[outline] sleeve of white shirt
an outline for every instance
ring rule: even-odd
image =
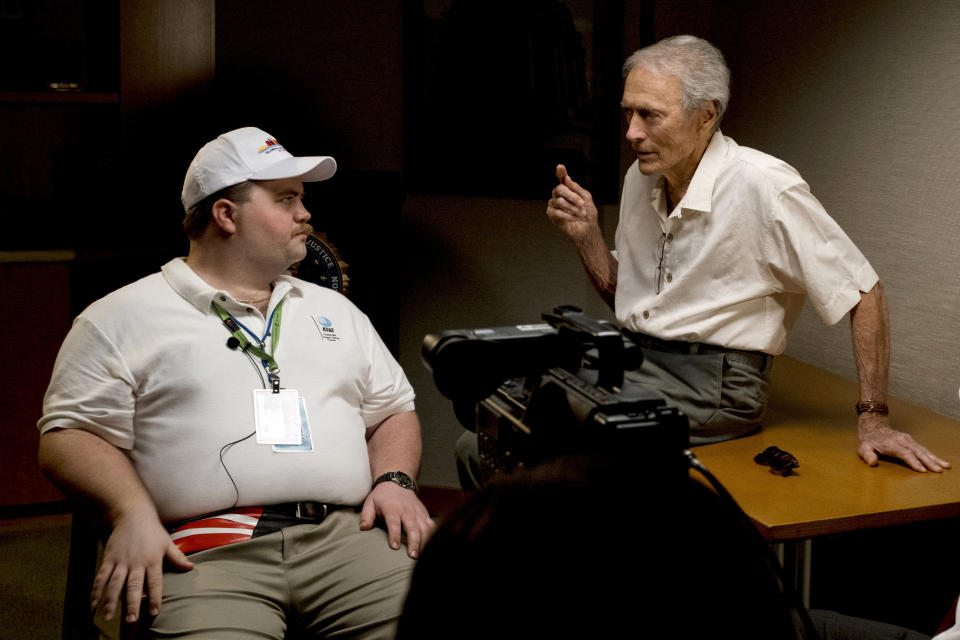
[[[134,437],[133,424],[135,405],[133,376],[116,348],[106,335],[93,323],[81,316],[75,322],[63,343],[57,357],[48,389],[43,402],[43,414],[37,425],[42,433],[57,428],[81,428],[91,432],[121,449],[132,449]]]
[[[957,607],[956,624],[943,632],[933,637],[932,640],[960,640],[960,606]]]
[[[828,325],[835,324],[860,301],[860,292],[870,291],[880,278],[862,253],[812,194],[806,184],[801,183],[779,193],[772,223],[774,227],[770,236],[776,246],[767,246],[771,275],[788,290],[805,293],[823,322]]]
[[[365,347],[367,351],[368,368],[360,408],[364,423],[367,428],[378,424],[391,415],[414,410],[414,392],[402,369],[366,317],[363,317],[365,328],[358,328],[358,332],[365,329],[367,334],[367,343]]]

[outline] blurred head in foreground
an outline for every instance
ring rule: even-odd
[[[680,637],[797,638],[788,603],[764,554],[763,543],[736,509],[700,483],[692,480],[660,486],[639,472],[567,459],[504,477],[473,496],[441,524],[418,561],[397,638],[611,637]]]

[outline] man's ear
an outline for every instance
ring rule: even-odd
[[[706,101],[701,105],[700,120],[701,128],[712,130],[716,122],[718,111],[718,107],[715,101]]]
[[[211,212],[211,220],[221,232],[230,235],[236,232],[236,221],[237,207],[235,203],[225,198],[221,198],[212,205]]]

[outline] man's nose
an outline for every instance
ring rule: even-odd
[[[631,142],[637,141],[641,141],[646,138],[646,133],[643,126],[642,120],[638,115],[634,114],[629,120],[626,135],[626,139]]]
[[[301,200],[300,205],[297,210],[296,215],[296,220],[299,222],[306,222],[310,220],[312,216],[311,214],[303,204]]]

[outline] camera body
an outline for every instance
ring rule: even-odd
[[[642,352],[611,323],[587,317],[576,307],[563,306],[543,315],[544,323],[478,329],[452,330],[426,336],[422,348],[423,361],[433,371],[438,390],[453,401],[458,420],[467,428],[477,433],[482,475],[485,481],[497,474],[531,466],[561,456],[586,455],[623,468],[634,468],[683,480],[688,472],[683,452],[689,445],[687,418],[652,389],[629,380],[625,372],[642,364]]]

